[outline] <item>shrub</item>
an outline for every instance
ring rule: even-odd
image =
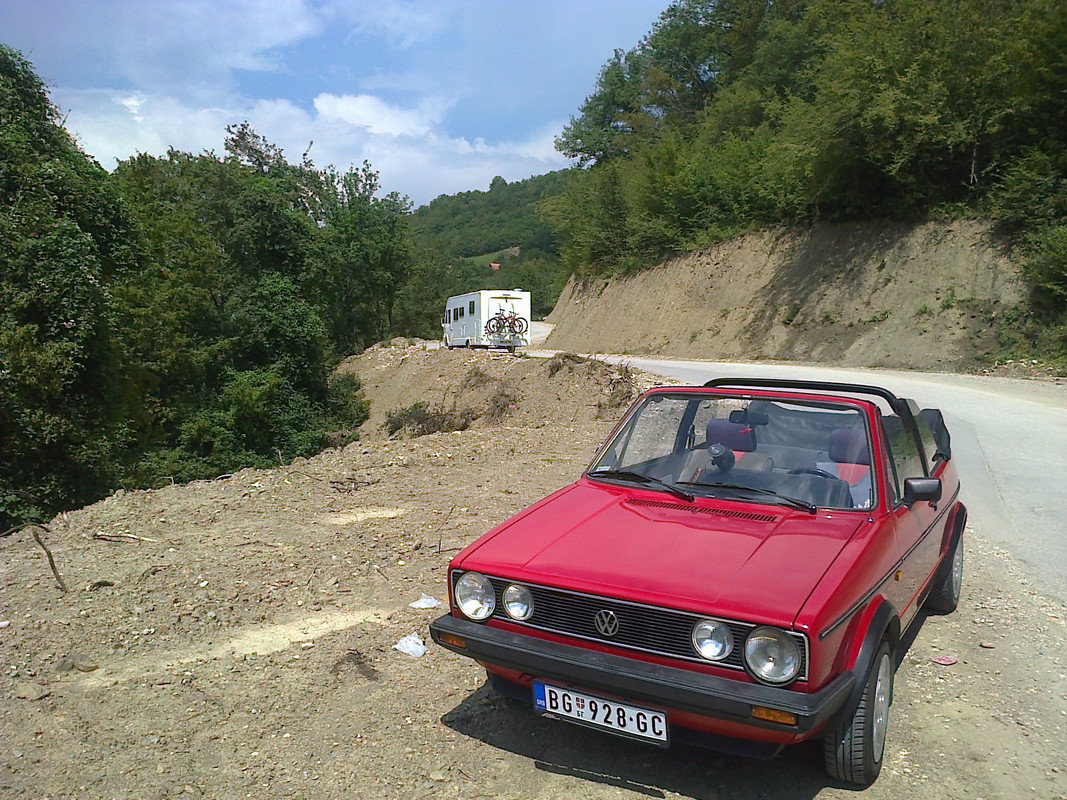
[[[386,427],[390,436],[404,430],[408,431],[411,436],[420,436],[433,433],[466,430],[477,417],[477,413],[471,410],[447,411],[440,409],[430,409],[425,401],[419,401],[406,408],[387,413]]]
[[[516,390],[511,387],[502,385],[488,398],[485,414],[486,418],[494,422],[499,422],[509,415],[516,406],[519,400]]]
[[[574,353],[565,352],[563,353],[557,353],[545,362],[545,368],[549,377],[553,377],[560,371],[565,368],[572,371],[575,365],[583,363],[587,360]]]

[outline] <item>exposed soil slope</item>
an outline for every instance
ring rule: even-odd
[[[424,593],[443,601],[448,558],[482,532],[579,475],[631,393],[652,381],[629,371],[563,356],[547,361],[412,347],[375,348],[344,366],[360,375],[376,410],[360,442],[271,470],[246,470],[226,479],[126,493],[54,519],[43,536],[70,591],[60,592],[41,550],[26,531],[0,540],[0,796],[24,800],[88,798],[369,798],[502,798],[522,800],[679,797],[703,800],[854,798],[856,794],[828,784],[817,745],[797,748],[768,763],[732,758],[679,746],[663,751],[541,718],[492,695],[474,663],[433,646],[419,659],[393,649],[403,636],[427,636],[427,623],[441,611],[410,608]],[[865,799],[1067,798],[1066,610],[1028,588],[1010,557],[970,532],[964,598],[958,614],[926,620],[900,667],[883,774]],[[387,440],[379,424],[385,413],[417,403],[480,414],[467,431]],[[496,422],[489,413],[505,388],[512,398]],[[930,662],[935,655],[958,659],[951,667]]]
[[[964,220],[911,226],[899,224],[843,224],[749,235],[627,277],[568,284],[548,320],[556,325],[545,346],[562,350],[665,355],[690,358],[751,360],[806,360],[858,366],[902,367],[929,370],[970,369],[995,347],[994,330],[1001,316],[1024,297],[1019,273],[984,223]]]

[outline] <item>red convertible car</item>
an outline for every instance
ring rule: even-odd
[[[966,513],[942,415],[879,387],[814,381],[718,378],[701,387],[663,387],[649,390],[634,403],[581,478],[493,529],[458,554],[449,565],[450,612],[430,625],[435,642],[484,666],[495,689],[525,700],[539,713],[662,746],[683,741],[746,754],[772,756],[787,744],[820,737],[829,774],[846,784],[869,785],[881,770],[900,640],[921,609],[944,614],[956,609],[961,588]]]

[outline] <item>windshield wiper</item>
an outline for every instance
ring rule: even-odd
[[[774,497],[793,507],[813,514],[817,514],[817,506],[806,501],[781,494],[773,490],[764,488],[748,486],[740,484],[725,484],[717,483],[711,484],[688,482],[683,482],[683,485],[696,485],[705,486],[709,489],[721,488],[721,489],[745,491]]]
[[[599,470],[589,473],[590,477],[597,478],[606,478],[655,484],[662,487],[672,494],[689,502],[693,502],[695,497],[692,493],[688,492],[676,485],[648,475],[628,470]]]

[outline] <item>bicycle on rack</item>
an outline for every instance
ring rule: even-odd
[[[518,315],[514,312],[508,312],[502,309],[487,321],[485,328],[485,333],[489,336],[503,334],[524,334],[528,329],[528,321]]]

